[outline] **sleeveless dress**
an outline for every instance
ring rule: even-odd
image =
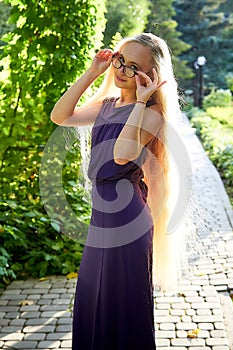
[[[88,175],[92,182],[92,215],[87,239],[81,260],[73,311],[73,331],[72,350],[155,350],[153,305],[152,270],[152,248],[153,226],[151,215],[146,202],[147,188],[143,180],[143,172],[141,167],[145,160],[147,150],[145,146],[137,160],[123,165],[116,164],[113,159],[113,150],[114,144],[135,104],[131,104],[120,107],[115,106],[116,99],[105,99],[92,130],[92,147]]]

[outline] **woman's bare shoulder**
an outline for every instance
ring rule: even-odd
[[[162,109],[160,104],[156,103],[157,104],[153,104],[148,107],[147,110],[149,109],[161,115],[162,117]]]

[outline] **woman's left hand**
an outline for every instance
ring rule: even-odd
[[[154,67],[152,70],[153,75],[153,79],[151,79],[148,75],[141,71],[137,71],[138,75],[135,75],[135,77],[137,88],[136,92],[137,100],[143,101],[146,103],[149,99],[152,94],[164,84],[167,82],[165,81],[158,83],[158,76],[156,71]]]

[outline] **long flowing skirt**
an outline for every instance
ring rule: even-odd
[[[80,267],[74,306],[73,325],[73,350],[155,350],[153,307],[152,276],[152,242],[153,230],[151,216],[145,200],[143,187],[136,183],[129,186],[128,182],[123,182],[117,190],[114,183],[100,184],[94,187],[92,195],[93,201],[92,217],[86,246],[85,246]],[[124,192],[125,203],[129,200],[125,206],[118,202],[115,206],[110,207],[119,194],[116,190]],[[102,204],[100,199],[104,199]]]

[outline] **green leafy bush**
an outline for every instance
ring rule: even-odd
[[[208,107],[227,107],[231,106],[232,100],[232,96],[230,90],[222,90],[224,89],[215,90],[213,89],[210,94],[204,97],[203,102],[203,106],[204,110],[207,110]]]
[[[6,250],[2,247],[0,247],[0,288],[9,283],[11,280],[16,278],[16,276],[14,272],[10,266],[10,256]],[[4,231],[3,230],[3,229],[0,225],[0,232]]]
[[[233,73],[228,73],[226,76],[226,81],[227,85],[231,92],[232,94],[233,92]]]
[[[218,170],[220,174],[225,185],[226,190],[229,196],[231,202],[233,205],[233,141],[232,137],[233,131],[233,127],[232,120],[228,117],[225,116],[226,108],[217,108],[209,109],[212,113],[213,117],[209,115],[205,112],[197,108],[193,108],[193,109],[189,111],[189,116],[191,121],[191,125],[196,129],[196,133],[200,138],[205,149],[209,157]]]
[[[227,124],[232,127],[233,127],[233,107],[208,107],[206,111],[208,115],[215,119],[216,119],[222,123]]]
[[[44,148],[55,127],[49,119],[49,115],[56,101],[69,86],[85,69],[96,49],[100,48],[102,44],[103,32],[106,21],[104,17],[105,7],[104,2],[97,2],[93,0],[72,0],[66,1],[60,0],[49,2],[45,0],[31,0],[29,5],[27,0],[4,0],[11,5],[10,21],[13,25],[14,30],[3,37],[4,46],[1,51],[0,62],[0,112],[1,133],[0,154],[0,184],[1,188],[0,209],[0,245],[1,249],[0,254],[0,283],[4,285],[16,276],[21,278],[29,276],[40,277],[50,274],[61,273],[68,273],[78,270],[83,246],[77,242],[63,235],[60,221],[47,215],[40,197],[39,182],[39,170]],[[78,173],[81,158],[77,147],[72,155],[72,163],[69,155],[64,163],[63,180],[66,197],[80,221],[80,226],[85,226],[90,214],[90,203],[84,198],[84,194],[78,183]]]
[[[231,191],[231,195],[233,199],[233,144],[230,144],[227,146],[222,150],[221,149],[212,153],[212,159],[217,168],[220,170],[221,171],[219,172],[224,174],[224,181]]]
[[[17,277],[21,278],[25,278],[29,276],[38,277],[43,277],[47,275],[62,273],[67,274],[78,270],[83,249],[83,245],[79,242],[70,238],[62,233],[60,222],[48,216],[45,210],[39,194],[38,168],[40,165],[40,153],[30,150],[29,155],[29,159],[34,159],[28,163],[27,167],[18,179],[18,173],[13,174],[15,170],[15,163],[9,164],[8,162],[8,167],[4,167],[5,172],[2,172],[3,180],[2,187],[4,195],[0,202],[0,245],[2,248],[0,262],[0,285],[7,283],[13,278]],[[90,203],[86,197],[83,189],[79,182],[79,149],[75,146],[72,151],[68,154],[63,166],[63,173],[64,191],[68,202],[79,219],[85,229],[90,219]],[[18,159],[18,166],[24,165],[24,159],[29,151],[23,151]],[[11,182],[7,182],[7,174],[11,173]],[[12,149],[11,160],[15,151],[15,156],[19,153]],[[77,233],[79,228],[76,227]]]

